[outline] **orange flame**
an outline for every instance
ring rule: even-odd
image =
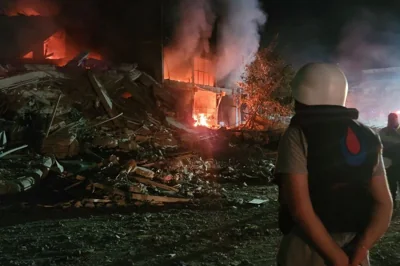
[[[207,116],[205,116],[207,115],[203,113],[199,113],[201,114],[193,115],[193,118],[196,122],[194,124],[195,127],[200,126],[211,127],[211,125],[210,125],[208,120],[209,120]]]
[[[29,52],[22,57],[22,58],[27,59],[33,59],[33,51],[32,51],[30,52]]]
[[[65,58],[66,54],[66,44],[65,46],[66,41],[65,30],[61,30],[55,33],[46,40],[45,40],[43,44],[44,54],[45,58],[50,59],[60,59]]]
[[[89,58],[98,60],[102,60],[103,58],[100,54],[93,52],[91,52],[88,57]]]
[[[198,56],[194,56],[193,58],[183,59],[179,51],[175,51],[170,48],[166,48],[164,51],[164,79],[169,80],[173,80],[181,82],[192,83],[192,82],[199,85],[215,86],[215,72],[214,68],[213,63],[210,59],[202,58]]]
[[[79,53],[79,49],[70,45],[69,44],[67,48],[66,39],[66,34],[64,30],[59,30],[43,42],[43,54],[46,59],[57,60],[57,66],[63,66],[69,62],[72,59]],[[103,59],[101,55],[92,51],[87,58],[101,60]],[[31,51],[21,57],[27,59],[34,59],[35,57],[32,51]]]

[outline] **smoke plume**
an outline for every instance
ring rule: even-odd
[[[209,52],[209,40],[211,36],[215,17],[212,11],[209,0],[199,0],[195,1],[191,0],[182,0],[180,3],[180,19],[176,28],[175,31],[172,44],[165,48],[164,55],[166,63],[167,72],[167,76],[170,75],[169,70],[174,73],[174,74],[185,78],[191,75],[188,71],[192,58],[199,55],[204,52]]]
[[[400,110],[398,99],[400,97],[398,71],[382,73],[366,76],[362,74],[362,70],[381,68],[400,67],[400,28],[399,19],[387,12],[371,11],[365,9],[360,11],[347,23],[343,29],[340,43],[338,47],[338,61],[340,65],[345,71],[350,81],[354,79],[355,90],[349,94],[347,106],[358,108],[360,112],[360,117],[362,121],[375,126],[383,126],[386,122],[386,118],[388,113]],[[369,91],[367,95],[363,93]]]
[[[351,75],[356,73],[363,69],[398,66],[400,65],[400,55],[399,51],[400,41],[399,20],[394,18],[391,14],[374,12],[365,9],[358,12],[356,16],[346,24],[342,31],[341,40],[338,49],[338,60],[342,68]]]
[[[181,18],[175,30],[175,34],[172,44],[165,48],[165,54],[166,68],[175,73],[179,72],[179,76],[189,77],[191,73],[187,73],[191,61],[194,57],[209,53],[210,49],[210,42],[213,32],[216,28],[216,18],[218,13],[219,18],[216,53],[213,58],[217,81],[223,81],[225,85],[235,85],[241,78],[244,71],[245,65],[250,63],[254,60],[254,56],[259,47],[260,37],[259,31],[261,26],[265,24],[267,19],[260,7],[258,0],[181,0],[180,14]],[[168,79],[169,73],[166,73]]]
[[[218,49],[216,63],[216,76],[217,80],[224,80],[227,86],[233,85],[239,81],[244,71],[245,66],[253,61],[255,53],[258,51],[260,40],[259,28],[265,24],[267,19],[266,15],[260,8],[258,0],[239,0],[233,1],[227,0],[223,0],[226,12],[223,15],[222,23],[219,27]]]

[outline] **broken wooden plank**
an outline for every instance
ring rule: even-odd
[[[106,120],[93,125],[90,127],[96,127],[100,125],[104,124],[113,120],[123,115],[123,113],[122,113],[118,114],[119,115],[113,117]]]
[[[149,163],[141,165],[143,167],[147,167],[162,168],[160,167],[164,165],[168,162],[164,161],[159,161],[157,162]]]
[[[139,81],[147,87],[153,86],[153,85],[158,87],[161,88],[162,88],[162,85],[156,81],[153,77],[148,74],[144,72],[141,73]]]
[[[162,189],[175,192],[179,192],[179,189],[163,184],[149,180],[145,178],[138,177],[134,177],[136,181],[137,181],[143,184],[153,186]]]
[[[62,94],[60,94],[57,100],[56,105],[55,105],[52,113],[51,120],[49,124],[48,128],[46,132],[46,138],[48,137],[56,114],[58,106],[62,96]]]
[[[68,62],[64,67],[68,68],[69,67],[78,67],[82,65],[85,60],[89,57],[90,52],[86,51],[82,51],[84,52],[81,52]]]
[[[143,167],[138,166],[134,168],[136,169],[135,170],[134,172],[139,175],[143,176],[147,178],[151,178],[150,179],[154,178],[155,174],[154,171],[148,169]]]
[[[79,182],[74,183],[70,185],[65,188],[64,187],[64,191],[66,191],[70,190],[70,189],[75,187],[83,183],[83,181],[79,181]]]
[[[139,66],[136,64],[132,64],[124,63],[119,64],[121,65],[116,66],[116,70],[123,72],[129,72],[136,69]]]
[[[97,188],[113,194],[121,196],[125,196],[126,194],[125,192],[119,189],[111,187],[98,183],[93,183],[88,186],[88,188]]]
[[[141,194],[132,194],[132,199],[142,201],[155,202],[174,203],[181,203],[190,202],[191,200],[192,199],[182,198],[168,197],[160,196],[156,196]]]
[[[125,166],[125,170],[128,174],[132,172],[132,171],[135,172],[137,165],[136,161],[134,160],[129,160]]]
[[[90,80],[92,85],[100,99],[100,100],[108,112],[112,112],[113,105],[111,100],[102,84],[101,83],[97,78],[93,72],[89,71],[88,74]],[[113,115],[109,116],[111,117],[111,118],[115,116]]]
[[[97,199],[93,198],[95,199],[86,198],[88,199],[84,199],[83,198],[82,203],[108,203],[112,202],[112,200],[106,199]]]
[[[106,90],[102,84],[97,78],[93,72],[89,71],[88,72],[88,76],[91,83],[94,89],[102,104],[110,118],[113,118],[117,116],[113,109],[113,104]],[[115,125],[120,125],[119,121],[117,120],[112,120]]]
[[[143,190],[141,184],[137,184],[133,185],[129,187],[129,191],[133,193],[139,193],[139,194],[143,192]]]

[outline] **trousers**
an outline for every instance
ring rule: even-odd
[[[326,266],[330,263],[326,261],[313,246],[298,229],[293,229],[290,233],[284,236],[281,241],[277,255],[277,266]],[[356,237],[356,233],[337,233],[331,235],[338,245],[342,247],[349,243]],[[364,266],[370,266],[369,256],[361,265]]]
[[[398,165],[392,165],[386,170],[389,187],[393,200],[394,204],[394,208],[396,205],[396,199],[398,192],[400,184],[400,166]]]

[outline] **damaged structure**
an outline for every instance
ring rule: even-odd
[[[215,72],[210,59],[198,57],[192,59],[183,73],[169,67],[168,60],[168,54],[164,54],[164,83],[167,88],[175,93],[181,95],[177,104],[177,113],[179,118],[186,119],[193,119],[195,126],[199,125],[209,127],[215,127],[219,125],[230,127],[234,127],[240,125],[241,120],[239,110],[240,88],[226,88],[218,87],[215,78]]]
[[[88,58],[107,61],[116,63],[131,62],[137,63],[141,69],[161,83],[163,79],[162,66],[162,6],[160,1],[154,0],[140,1],[132,3],[124,9],[124,13],[131,13],[136,15],[129,17],[129,23],[121,25],[110,21],[107,25],[107,29],[95,27],[92,22],[92,17],[86,15],[87,10],[92,8],[89,3],[81,3],[81,9],[76,9],[75,3],[70,1],[59,1],[60,8],[64,12],[55,11],[42,14],[34,8],[40,11],[41,6],[35,6],[41,1],[23,2],[25,5],[18,5],[10,10],[5,9],[0,16],[0,27],[5,37],[0,45],[0,59],[2,64],[6,63],[19,62],[39,64],[55,64],[61,67],[83,51],[90,51]],[[100,4],[111,13],[122,13],[119,5],[105,1]],[[147,26],[142,27],[143,23]]]
[[[134,43],[130,43],[129,55],[121,44],[104,42],[94,51],[90,42],[82,40],[82,33],[91,31],[84,23],[58,16],[42,16],[31,8],[27,7],[7,15],[0,16],[0,27],[3,32],[10,32],[10,37],[0,45],[1,51],[0,58],[5,62],[21,61],[25,63],[55,64],[59,66],[63,66],[82,51],[90,51],[86,58],[99,60],[106,59],[113,62],[132,61],[138,64],[140,69],[151,75],[158,82],[165,85],[165,88],[180,95],[175,111],[179,119],[190,121],[196,126],[217,127],[221,125],[229,127],[239,126],[241,120],[239,111],[240,99],[240,88],[224,88],[217,86],[214,66],[210,56],[197,56],[189,59],[184,70],[175,68],[170,64],[172,60],[166,51],[163,40],[162,17],[163,4],[159,1],[140,1],[129,8],[140,10],[140,14],[130,21],[131,29],[124,34],[130,31],[136,37]],[[111,33],[102,33],[103,40],[108,40],[112,38]],[[96,61],[87,60],[86,64],[100,63]],[[141,27],[142,22],[146,24],[146,28]],[[119,55],[114,51],[120,51]]]
[[[166,203],[188,203],[205,196],[220,197],[220,186],[216,181],[235,178],[261,179],[269,182],[274,167],[270,160],[255,160],[252,167],[248,167],[248,163],[236,163],[237,170],[214,158],[220,148],[226,149],[242,138],[241,134],[224,130],[197,129],[191,125],[184,125],[169,115],[177,99],[147,73],[138,70],[135,65],[124,64],[113,66],[89,67],[84,63],[87,53],[68,62],[65,66],[24,64],[14,68],[9,65],[4,68],[7,72],[0,81],[0,94],[2,105],[0,160],[0,196],[12,195],[27,191],[44,182],[55,182],[57,187],[73,199],[44,207],[69,206],[82,207],[139,205],[145,202],[158,205]],[[252,143],[259,141],[262,145],[266,136],[254,136]],[[229,157],[232,161],[232,153],[228,151]]]
[[[130,20],[135,22],[125,34],[135,33],[134,44],[105,41],[112,39],[113,31],[95,32],[104,42],[95,49],[91,41],[82,41],[79,36],[86,31],[85,22],[68,23],[62,17],[42,16],[31,8],[0,16],[0,27],[11,36],[1,43],[0,62],[0,197],[28,191],[39,184],[50,182],[69,199],[62,202],[62,206],[88,207],[151,203],[157,205],[165,203],[188,203],[205,196],[221,197],[220,187],[216,181],[232,178],[258,178],[269,182],[273,168],[271,160],[252,161],[252,167],[248,167],[248,163],[237,163],[234,168],[226,163],[215,159],[217,153],[225,153],[231,161],[232,152],[228,148],[237,150],[243,141],[250,140],[254,144],[265,145],[270,138],[266,133],[229,131],[219,126],[234,127],[240,123],[239,104],[240,89],[217,86],[212,55],[191,57],[182,72],[172,67],[162,39],[162,7],[159,1],[140,1],[131,8],[137,7],[141,15]],[[150,22],[145,30],[141,25],[143,20]],[[246,152],[253,151],[246,145]],[[260,156],[258,148],[255,155]]]

